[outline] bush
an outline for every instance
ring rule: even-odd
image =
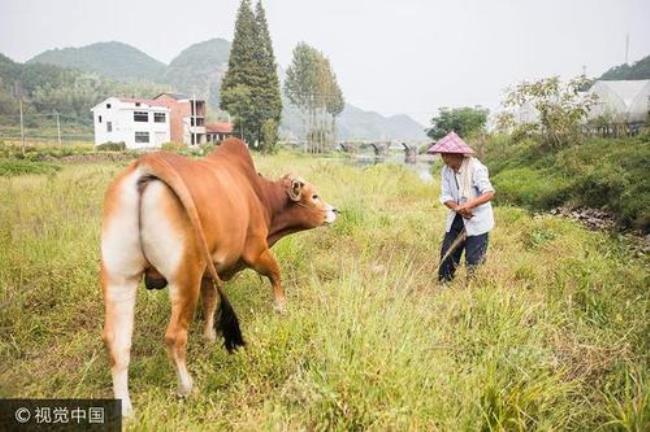
[[[647,175],[647,168],[650,164],[650,140],[644,136],[621,139],[608,139],[592,138],[581,144],[556,152],[543,151],[531,139],[516,143],[511,138],[504,135],[496,135],[488,140],[486,163],[490,169],[497,192],[497,200],[542,209],[563,204],[607,209],[617,215],[620,226],[637,228],[646,231],[650,231],[650,180]]]
[[[510,203],[525,206],[531,209],[538,208],[548,209],[561,204],[567,199],[570,185],[566,179],[553,174],[548,171],[535,170],[530,168],[514,168],[505,170],[493,177],[493,182],[497,191],[497,200],[500,202]]]
[[[101,151],[124,151],[126,150],[126,146],[124,142],[105,142],[107,143],[100,144],[96,146],[96,150]]]
[[[216,147],[215,143],[209,142],[208,143],[204,143],[199,145],[200,150],[202,155],[206,155],[212,152]]]
[[[182,152],[188,149],[188,148],[185,144],[173,142],[162,143],[161,149],[165,151],[173,152],[177,153]]]
[[[30,161],[26,160],[9,159],[7,160],[0,160],[0,176],[14,176],[26,174],[52,174],[60,170],[60,166],[54,164],[41,162]]]

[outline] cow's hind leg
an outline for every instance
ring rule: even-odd
[[[128,370],[133,329],[134,313],[137,289],[140,277],[126,278],[116,278],[102,267],[102,280],[105,296],[105,322],[103,337],[109,353],[114,393],[114,397],[122,402],[122,416],[128,416],[133,412],[128,387]]]
[[[139,196],[137,183],[139,176],[133,163],[112,184],[107,191],[103,216],[101,247],[102,262],[101,267],[101,282],[104,294],[105,310],[105,323],[102,335],[109,353],[115,398],[122,400],[122,414],[127,417],[132,411],[128,388],[128,369],[134,318],[134,310],[138,284],[145,266],[145,260],[140,247],[138,218]]]
[[[193,385],[193,381],[187,369],[186,358],[186,352],[188,336],[188,331],[198,299],[202,275],[202,271],[195,267],[190,269],[188,264],[184,269],[178,272],[178,276],[169,281],[171,305],[172,310],[171,317],[165,336],[165,343],[177,374],[179,384],[177,393],[181,396],[186,396],[190,394]]]
[[[216,339],[217,334],[214,325],[214,317],[218,304],[219,298],[217,290],[211,278],[204,277],[201,281],[201,297],[204,319],[204,328],[203,335],[206,340],[213,343]]]

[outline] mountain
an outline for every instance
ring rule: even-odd
[[[209,105],[217,108],[219,104],[219,93],[221,82],[227,68],[231,44],[228,40],[216,38],[192,45],[184,50],[171,61],[164,74],[164,81],[177,91],[189,95],[200,95],[207,100]]]
[[[178,54],[168,66],[132,46],[119,42],[101,42],[78,48],[51,49],[35,56],[24,65],[10,66],[0,64],[0,68],[32,67],[37,69],[35,74],[43,80],[48,71],[54,75],[71,72],[100,75],[98,79],[108,79],[112,81],[120,81],[126,85],[133,84],[132,88],[123,87],[122,92],[129,96],[146,96],[137,94],[138,86],[148,84],[146,95],[150,97],[156,89],[168,86],[174,91],[206,100],[213,112],[218,112],[220,85],[228,64],[231,42],[224,39],[217,38],[191,45]],[[406,115],[385,117],[375,112],[363,110],[348,104],[337,120],[340,140],[382,140],[397,139],[414,140],[427,139],[422,126]],[[302,114],[285,99],[281,131],[283,136],[297,138],[304,136]],[[119,89],[115,84],[102,85],[92,91],[94,101],[98,95],[106,95],[106,88]],[[51,99],[49,106],[60,102],[51,98],[52,89],[47,88],[49,92],[33,91],[33,95],[41,95],[43,100]],[[66,89],[74,86],[70,82],[83,78],[75,75],[66,85]],[[284,78],[284,71],[279,67],[279,76]]]
[[[412,141],[428,140],[424,131],[424,127],[408,116],[403,114],[386,117],[376,112],[363,110],[347,103],[345,108],[336,121],[338,133],[338,139],[345,140],[394,140],[398,139]],[[283,109],[281,127],[281,134],[289,138],[295,139],[305,135],[302,113],[285,98],[283,98]]]
[[[28,64],[38,63],[78,69],[85,72],[92,72],[118,81],[139,81],[160,83],[166,69],[166,65],[132,46],[119,42],[101,42],[78,48],[68,48],[48,50],[28,60]]]
[[[0,55],[0,123],[16,124],[18,112],[17,88],[22,95],[24,103],[25,122],[30,127],[40,126],[55,111],[62,115],[64,119],[70,119],[87,128],[92,127],[90,108],[107,97],[114,95],[152,97],[168,88],[148,81],[128,82],[118,81],[93,73],[84,72],[78,69],[62,67],[49,64],[36,63],[20,64],[1,54]]]
[[[635,80],[650,79],[650,55],[636,62],[631,66],[627,64],[622,64],[611,68],[602,75],[599,79],[604,80]]]
[[[424,127],[408,116],[403,114],[385,117],[375,112],[363,110],[348,104],[338,119],[339,131],[341,138],[346,139],[352,139],[371,140],[375,139],[386,140],[402,139],[405,140],[422,140],[427,139],[426,135],[424,131]]]

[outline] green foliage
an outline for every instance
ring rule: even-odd
[[[321,52],[301,41],[296,47],[293,52],[292,62],[287,69],[284,87],[284,91],[290,102],[301,110],[306,124],[305,137],[310,151],[319,153],[329,149],[333,146],[336,134],[336,117],[342,113],[345,107],[345,103],[342,91],[339,86],[329,60]]]
[[[161,147],[161,150],[166,151],[173,152],[177,153],[187,149],[186,145],[182,143],[170,142],[166,142],[168,143],[163,143]]]
[[[505,135],[491,137],[487,146],[487,163],[490,168],[499,201],[524,205],[528,207],[545,209],[566,203],[573,205],[608,209],[616,214],[622,227],[633,227],[650,231],[650,180],[647,175],[647,168],[650,164],[650,140],[644,137],[621,139],[590,139],[582,144],[556,152],[544,152],[532,139],[516,143]]]
[[[469,107],[455,108],[451,109],[446,107],[440,108],[438,115],[431,120],[432,127],[427,130],[427,135],[432,138],[437,140],[443,137],[453,130],[460,136],[464,138],[468,138],[484,130],[489,110],[478,106],[473,108]]]
[[[256,3],[255,21],[256,25],[255,27],[259,56],[258,60],[261,71],[262,81],[260,82],[259,89],[254,95],[254,102],[256,107],[259,111],[258,116],[262,121],[262,129],[268,120],[273,120],[276,125],[280,121],[282,109],[282,103],[279,80],[277,73],[277,65],[275,59],[273,48],[267,21],[265,11],[260,0]],[[264,151],[264,140],[262,139],[262,148]],[[260,139],[264,132],[261,131]]]
[[[51,159],[59,159],[67,156],[91,154],[96,152],[94,145],[90,143],[86,143],[75,145],[58,146],[38,145],[27,145],[23,148],[19,142],[12,144],[5,143],[4,141],[0,141],[0,158],[7,159],[19,159],[42,162]]]
[[[152,97],[167,87],[154,84],[128,82],[120,82],[79,71],[46,64],[35,63],[21,64],[15,63],[2,55],[0,59],[0,117],[0,123],[17,124],[18,106],[14,93],[14,86],[17,82],[22,89],[26,119],[35,123],[27,123],[27,127],[39,127],[43,120],[30,114],[43,113],[51,114],[56,111],[62,115],[62,122],[66,122],[68,118],[81,124],[88,130],[92,127],[92,117],[89,109],[107,97],[117,95],[137,95],[143,97]]]
[[[599,79],[604,80],[637,80],[650,79],[650,55],[649,55],[631,65],[625,64],[613,67],[604,73]]]
[[[262,127],[265,121],[269,119],[279,122],[281,116],[282,106],[276,65],[264,10],[259,1],[256,8],[256,15],[252,12],[249,0],[242,0],[238,12],[235,27],[235,33],[230,54],[228,68],[221,85],[221,98],[220,107],[230,113],[235,119],[235,127],[243,130],[246,141],[252,144],[262,140]]]
[[[124,142],[105,142],[107,143],[103,143],[96,146],[96,150],[101,151],[124,151],[126,150],[126,146]]]
[[[532,136],[531,132],[539,135],[539,140],[544,149],[560,149],[581,141],[581,126],[591,107],[596,102],[597,96],[589,93],[581,92],[587,83],[587,79],[583,76],[579,76],[563,84],[558,77],[545,78],[534,82],[524,81],[508,92],[503,105],[507,108],[521,109],[525,107],[531,107],[535,109],[540,121],[518,126],[525,128],[523,131],[526,137]],[[501,128],[513,125],[512,113],[505,112],[499,121]]]
[[[277,150],[278,136],[278,123],[273,119],[267,119],[264,123],[262,127],[262,132],[261,136],[262,140],[262,150],[267,153],[273,153]]]
[[[15,176],[27,174],[53,174],[62,168],[60,166],[50,163],[16,159],[0,159],[0,176]]]
[[[566,200],[568,184],[566,180],[555,175],[550,171],[535,170],[523,167],[505,170],[493,177],[493,181],[498,192],[498,196],[499,202],[521,205],[531,208],[537,208],[548,209],[561,204]]]

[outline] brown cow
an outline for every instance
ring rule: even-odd
[[[101,281],[104,293],[106,317],[103,338],[109,350],[115,398],[122,399],[123,415],[129,415],[132,410],[128,389],[128,372],[137,286],[143,274],[147,273],[147,284],[162,287],[168,282],[172,308],[171,319],[164,338],[179,379],[179,395],[188,395],[192,388],[192,379],[187,370],[185,357],[188,331],[200,293],[205,319],[204,335],[208,340],[215,341],[217,329],[223,334],[226,348],[230,351],[244,344],[237,318],[223,291],[222,280],[228,280],[237,272],[248,267],[269,278],[273,288],[274,304],[279,311],[285,308],[285,297],[281,284],[279,267],[269,248],[285,235],[331,223],[336,219],[336,210],[319,198],[314,186],[294,176],[287,175],[276,181],[267,180],[256,172],[253,161],[245,144],[239,139],[228,139],[206,158],[195,160],[164,152],[148,154],[129,165],[113,182],[106,193],[101,237]],[[219,318],[215,323],[214,314],[220,304]]]

